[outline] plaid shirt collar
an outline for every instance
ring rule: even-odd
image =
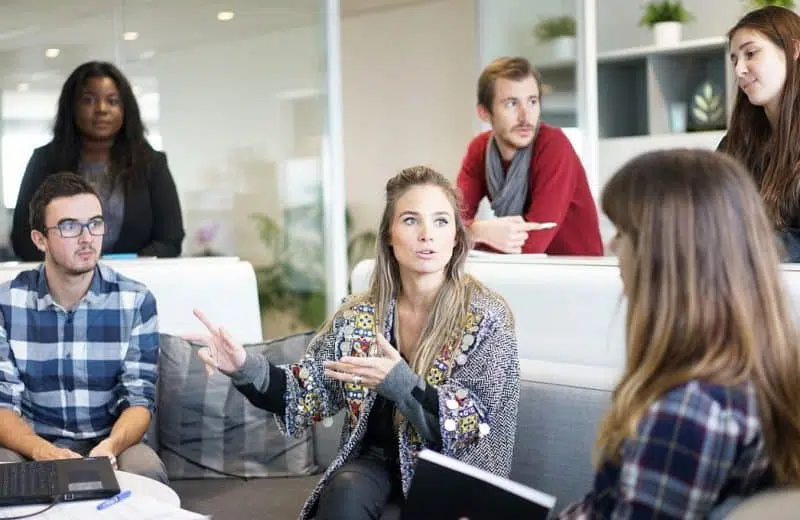
[[[109,292],[109,288],[106,282],[112,279],[113,275],[106,266],[98,263],[95,268],[91,283],[84,297],[77,303],[76,307],[84,303],[88,306],[92,306],[100,301],[101,297]],[[60,308],[64,308],[54,300],[50,291],[46,276],[44,262],[37,268],[38,274],[36,309],[40,311],[55,307]]]

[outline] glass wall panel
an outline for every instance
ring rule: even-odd
[[[595,36],[596,32],[595,10],[596,0],[559,0],[547,3],[522,0],[477,0],[479,64],[481,68],[499,56],[522,56],[528,58],[542,76],[541,121],[564,131],[584,165],[591,189],[596,195],[598,187],[596,160],[597,141],[596,68]]]
[[[578,11],[580,2],[576,0],[566,0],[532,3],[525,0],[479,1],[479,35],[481,68],[497,57],[518,55],[528,58],[542,75],[542,108],[541,121],[564,129],[580,156],[585,146],[580,131],[580,103],[581,87],[578,81],[578,68],[579,46],[577,42],[577,25],[581,15]]]
[[[329,257],[324,240],[323,176],[330,171],[329,155],[325,13],[326,0],[231,0],[223,4],[206,0],[133,1],[83,0],[78,3],[4,1],[2,11],[7,38],[0,39],[0,62],[4,72],[2,96],[2,160],[3,198],[6,208],[13,209],[21,176],[33,148],[50,140],[57,96],[65,78],[78,64],[91,59],[114,61],[132,83],[145,120],[151,145],[165,153],[179,193],[186,234],[182,256],[237,256],[251,262],[257,270],[266,338],[317,326],[326,316],[326,262]],[[47,57],[47,49],[59,48],[58,56]]]

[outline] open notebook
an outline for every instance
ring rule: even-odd
[[[519,518],[530,520],[545,520],[555,505],[556,498],[519,483],[498,476],[452,458],[427,449],[419,453],[415,474],[403,512],[403,520],[422,520],[426,519],[447,520],[489,520]]]

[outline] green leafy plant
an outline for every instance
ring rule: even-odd
[[[534,26],[534,36],[541,42],[546,42],[561,37],[574,37],[576,34],[576,22],[573,16],[561,16],[543,19]]]
[[[794,9],[795,5],[795,0],[746,0],[746,4],[752,9],[756,9],[768,6],[775,6],[782,7],[790,9]]]
[[[648,3],[645,7],[645,11],[639,23],[643,26],[652,27],[657,23],[668,22],[672,22],[687,23],[694,20],[694,16],[686,10],[681,1],[671,1],[665,0],[663,1],[656,1]]]
[[[260,213],[249,216],[255,221],[260,237],[268,252],[268,264],[255,268],[258,289],[259,301],[262,313],[273,311],[285,312],[291,315],[296,324],[312,328],[319,326],[326,318],[324,246],[320,231],[322,227],[322,211],[319,203],[287,210],[284,215],[282,228],[275,219]],[[368,231],[352,234],[352,216],[346,211],[346,227],[348,235],[347,249],[349,270],[357,263],[374,252],[376,232]]]
[[[725,110],[722,99],[721,93],[715,89],[710,82],[707,82],[700,87],[693,97],[691,110],[693,118],[700,127],[707,127],[717,125],[724,125],[725,117]]]

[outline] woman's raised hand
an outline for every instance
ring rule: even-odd
[[[224,373],[229,374],[238,370],[245,364],[246,352],[242,345],[235,341],[224,328],[213,325],[200,310],[194,308],[193,313],[204,325],[209,332],[209,336],[199,335],[193,335],[183,336],[187,341],[204,345],[197,353],[206,365],[206,371],[209,376],[217,369]]]

